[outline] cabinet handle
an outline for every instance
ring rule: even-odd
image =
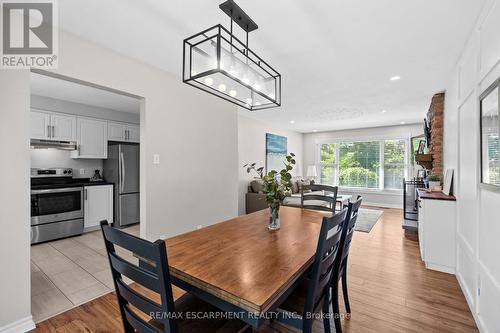
[[[51,126],[52,128],[52,136],[54,139],[55,135],[55,126]]]
[[[47,125],[47,135],[49,139],[51,136],[51,126],[49,125]]]
[[[85,189],[84,192],[84,200],[87,201],[87,189]]]
[[[126,133],[126,139],[129,140],[130,138],[129,130],[127,128]]]

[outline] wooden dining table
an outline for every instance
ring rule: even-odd
[[[166,240],[167,253],[172,283],[224,311],[237,313],[240,318],[252,326],[257,327],[266,320],[266,313],[277,308],[291,292],[304,272],[311,266],[317,245],[322,218],[329,213],[292,207],[281,207],[279,213],[281,229],[274,231],[268,231],[269,213],[268,209],[241,216],[194,231],[179,235]]]

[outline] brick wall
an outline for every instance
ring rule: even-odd
[[[431,142],[429,148],[429,153],[432,154],[433,160],[433,165],[432,174],[440,176],[442,179],[443,175],[443,168],[442,164],[443,152],[443,136],[444,114],[444,105],[445,93],[440,93],[434,95],[432,99],[430,107],[427,114],[427,120],[430,125],[430,130]]]

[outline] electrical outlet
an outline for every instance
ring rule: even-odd
[[[80,175],[84,175],[85,173],[85,169],[81,168],[83,169],[79,169],[79,173]]]
[[[160,164],[160,155],[158,154],[154,154],[153,157],[153,164],[158,164],[156,165]]]

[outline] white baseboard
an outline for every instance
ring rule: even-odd
[[[2,327],[0,327],[0,333],[14,333],[27,332],[35,328],[36,327],[31,315],[29,316],[11,323],[6,325]]]
[[[438,264],[428,263],[426,262],[425,264],[427,269],[429,269],[446,273],[455,275],[456,274],[455,269],[454,267],[450,267]]]
[[[456,275],[457,279],[457,280],[461,289],[462,290],[470,311],[473,316],[475,322],[478,329],[481,333],[489,333],[484,327],[483,322],[474,309],[474,303],[471,299],[471,295],[461,275],[457,269]]]

